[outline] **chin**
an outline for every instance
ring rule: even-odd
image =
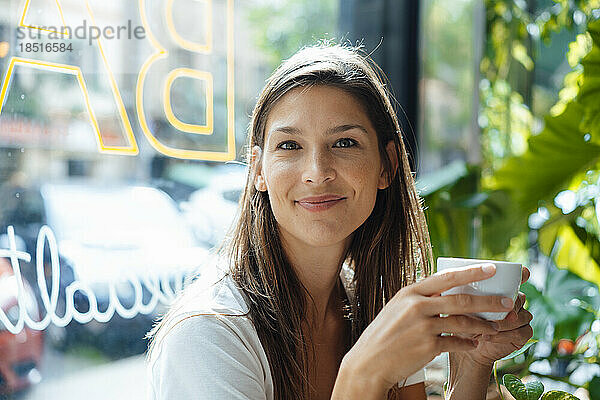
[[[347,234],[339,229],[310,229],[299,233],[298,237],[302,239],[305,242],[313,246],[318,247],[326,247],[337,244],[347,239],[351,232]]]

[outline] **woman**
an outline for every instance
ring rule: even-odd
[[[425,399],[423,367],[441,352],[450,352],[449,397],[455,399],[484,399],[493,362],[523,345],[531,337],[530,314],[523,308],[524,294],[515,302],[495,296],[439,296],[446,289],[493,276],[494,265],[481,265],[430,277],[432,259],[427,229],[396,116],[378,73],[384,76],[374,63],[353,48],[322,45],[303,49],[281,65],[268,80],[254,109],[249,137],[250,167],[236,225],[222,248],[213,268],[190,285],[155,330],[149,356],[153,396],[157,399]],[[463,315],[470,312],[513,310],[504,321],[490,322]]]

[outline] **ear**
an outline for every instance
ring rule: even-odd
[[[398,160],[394,140],[389,140],[386,146],[386,150],[392,165],[392,172],[389,177],[386,172],[382,163],[378,185],[378,189],[386,189],[391,183],[397,172],[398,164]]]
[[[255,178],[254,185],[257,191],[261,191],[263,192],[267,190],[266,182],[262,174],[262,149],[258,146],[254,146],[252,150],[251,157],[251,167],[255,172]]]

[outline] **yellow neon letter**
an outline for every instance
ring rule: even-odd
[[[159,60],[168,59],[169,52],[156,38],[150,28],[146,11],[146,0],[139,0],[139,6],[142,22],[150,42],[156,51],[144,63],[139,74],[136,91],[136,107],[142,131],[152,146],[161,153],[171,157],[190,159],[198,159],[217,161],[227,161],[235,158],[235,150],[233,64],[233,0],[226,0],[226,47],[227,62],[226,85],[226,99],[227,119],[226,136],[227,142],[225,151],[190,150],[173,147],[159,141],[150,129],[144,105],[144,87],[148,73],[154,63]],[[209,135],[214,133],[213,80],[213,75],[207,71],[188,68],[176,68],[167,73],[162,85],[163,110],[166,118],[174,129],[182,133]],[[205,84],[206,108],[206,125],[201,125],[185,123],[178,119],[173,112],[170,98],[173,81],[180,77],[185,77],[203,80]],[[207,54],[212,52],[212,32],[206,32],[206,40],[204,44],[194,43],[185,39],[175,30],[172,15],[173,0],[166,0],[165,12],[167,21],[167,28],[172,39],[182,48],[197,53]],[[212,8],[212,0],[205,0],[205,20],[210,21],[206,26],[212,31],[212,24],[210,15]]]
[[[90,120],[91,126],[96,135],[98,149],[99,153],[112,154],[137,155],[139,152],[132,128],[113,74],[105,55],[100,39],[98,38],[96,42],[105,68],[110,81],[110,85],[115,102],[119,111],[123,132],[124,142],[129,143],[124,146],[109,146],[104,143],[102,132],[100,130],[91,105],[89,95],[82,72],[80,68],[72,65],[59,64],[17,57],[12,57],[9,63],[9,67],[5,76],[0,94],[0,115],[2,111],[2,106],[7,95],[9,84],[11,80],[15,65],[20,64],[32,66],[37,69],[42,69],[48,71],[65,73],[76,74]],[[26,25],[24,21],[29,10],[30,0],[26,0],[22,13],[19,26],[25,28],[57,33],[63,33],[51,31],[36,26]],[[56,2],[56,6],[63,26],[66,26],[61,5],[60,0],[52,0]],[[92,21],[95,25],[93,14],[88,2],[86,1],[87,10]]]

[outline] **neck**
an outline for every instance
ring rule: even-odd
[[[316,247],[297,240],[282,232],[282,244],[287,256],[300,280],[307,289],[310,296],[307,296],[307,307],[305,319],[312,332],[318,334],[327,327],[328,323],[340,317],[342,300],[345,295],[345,290],[339,278],[343,262],[350,242],[350,238],[330,246]]]

